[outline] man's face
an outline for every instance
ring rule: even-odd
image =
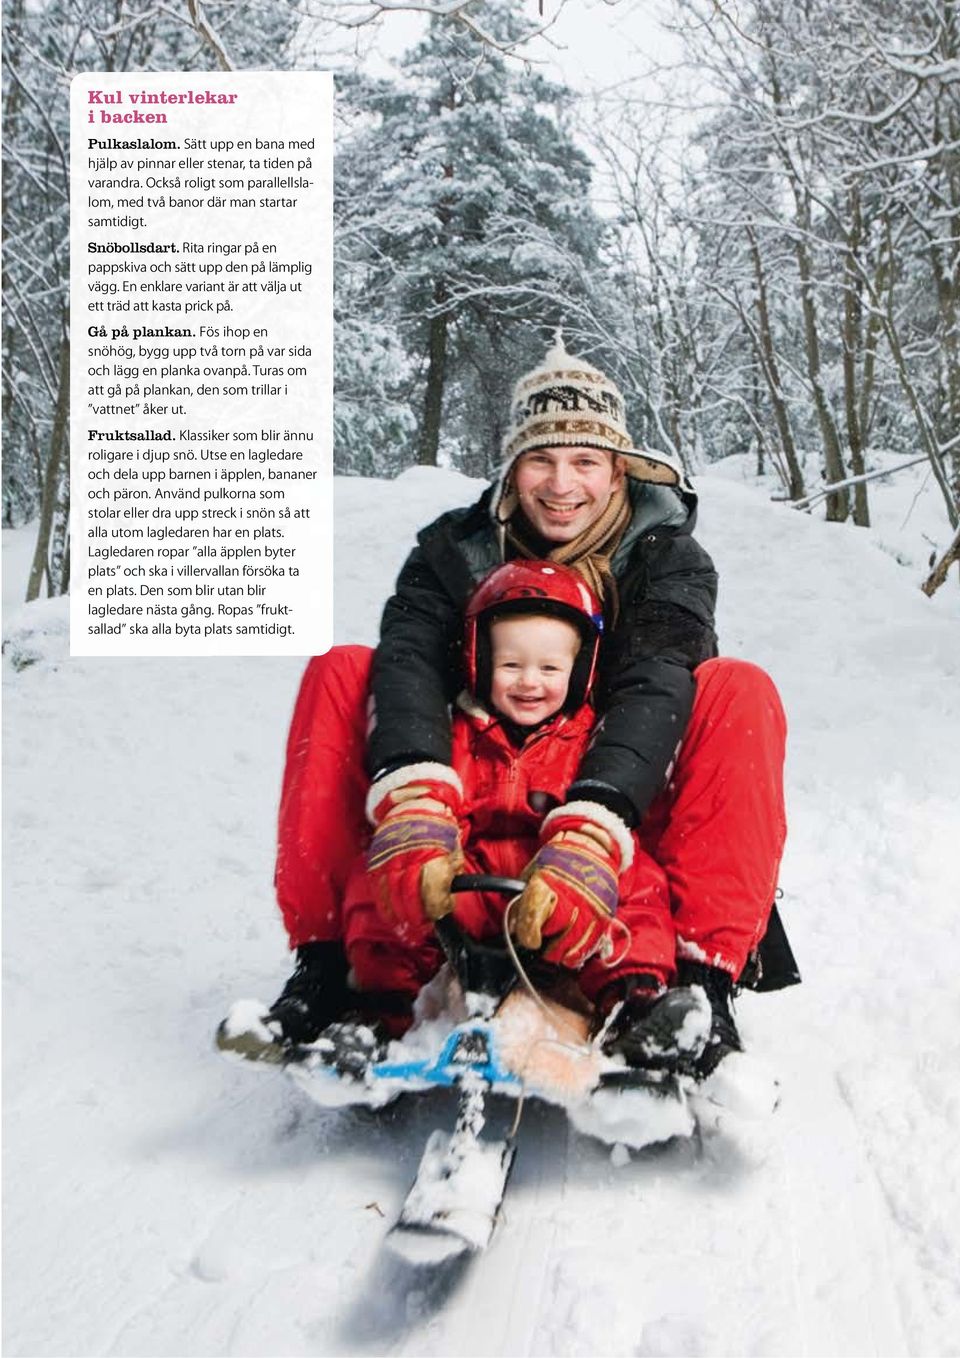
[[[572,542],[602,514],[614,493],[623,483],[624,471],[622,461],[607,450],[561,446],[528,451],[518,458],[513,470],[513,480],[523,513],[532,526],[543,538],[556,543]]]

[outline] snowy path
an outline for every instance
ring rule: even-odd
[[[701,537],[721,567],[723,649],[768,666],[782,689],[791,724],[788,849],[782,905],[806,981],[797,991],[742,1000],[742,1026],[753,1050],[779,1065],[784,1105],[772,1121],[720,1140],[647,1152],[618,1167],[604,1148],[573,1135],[553,1110],[527,1109],[504,1221],[489,1252],[443,1298],[420,1294],[379,1252],[388,1218],[398,1207],[443,1099],[373,1114],[324,1114],[272,1076],[229,1066],[210,1052],[212,1029],[234,994],[273,995],[286,970],[284,942],[270,903],[273,824],[285,729],[301,667],[293,661],[61,661],[63,641],[50,641],[47,660],[16,674],[5,664],[6,809],[5,824],[5,1352],[11,1355],[587,1354],[960,1355],[960,1032],[954,928],[960,834],[960,640],[956,599],[923,600],[912,576],[861,536],[770,506],[756,490],[714,475],[704,479]],[[371,640],[383,596],[417,524],[470,495],[470,484],[449,474],[412,473],[395,483],[339,482],[338,640]]]

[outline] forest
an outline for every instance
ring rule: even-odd
[[[870,480],[923,460],[940,491],[947,545],[922,586],[933,593],[960,550],[960,0],[669,0],[660,10],[680,55],[662,75],[587,94],[546,76],[538,56],[561,0],[244,0],[176,0],[4,0],[3,181],[3,526],[38,525],[28,599],[69,589],[69,79],[85,70],[334,69],[336,73],[335,276],[335,471],[388,478],[415,464],[447,466],[481,478],[497,468],[505,414],[515,377],[538,361],[558,326],[568,348],[602,366],[625,392],[634,442],[670,450],[692,471],[737,452],[778,477],[779,495],[799,509],[822,509],[828,520],[870,526]],[[383,72],[364,59],[364,39],[401,9],[423,14],[422,35]]]

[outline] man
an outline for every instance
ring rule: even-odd
[[[457,780],[450,766],[450,707],[463,683],[460,659],[464,606],[477,582],[501,561],[521,556],[574,566],[604,602],[605,626],[597,688],[595,732],[563,807],[549,815],[518,913],[521,943],[555,942],[555,920],[590,922],[590,878],[598,869],[617,875],[620,843],[634,830],[669,879],[678,957],[678,984],[703,984],[713,1010],[713,1029],[698,1072],[703,1078],[741,1044],[730,1008],[731,993],[767,926],[785,834],[782,783],[785,724],[777,693],[766,674],[745,662],[717,658],[713,618],[717,581],[711,560],[693,539],[697,499],[681,468],[666,454],[635,449],[626,428],[623,396],[592,364],[568,354],[559,338],[540,366],[517,383],[500,476],[475,505],[445,514],[421,532],[385,608],[367,692],[368,655],[363,647],[336,648],[308,666],[291,725],[281,806],[276,881],[279,904],[299,965],[269,1013],[280,1043],[310,1041],[352,1005],[340,922],[344,885],[374,828],[417,798],[455,825],[460,807]],[[656,996],[625,991],[614,1040],[628,1060],[642,1058],[644,1022]]]

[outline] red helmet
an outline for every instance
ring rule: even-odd
[[[464,659],[469,690],[483,702],[489,699],[491,679],[491,661],[489,643],[489,623],[493,618],[511,614],[541,614],[560,618],[573,624],[581,635],[582,643],[572,670],[564,709],[572,711],[583,704],[590,692],[595,675],[603,623],[601,603],[583,577],[567,566],[543,560],[517,559],[497,567],[482,580],[468,601],[465,613]]]

